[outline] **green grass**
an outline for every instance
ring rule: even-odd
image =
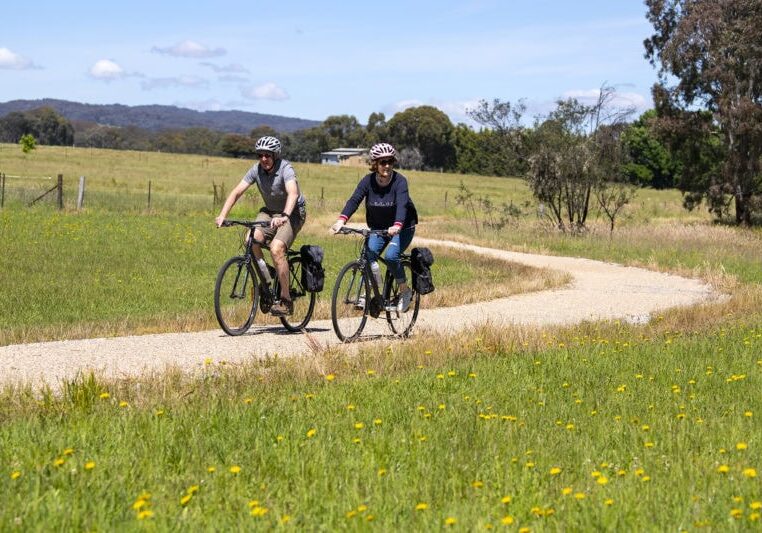
[[[0,268],[0,308],[7,310],[0,315],[0,345],[52,339],[90,337],[125,333],[209,329],[218,327],[213,315],[213,289],[217,270],[227,258],[240,253],[242,234],[238,229],[217,229],[209,216],[169,214],[146,215],[89,210],[82,213],[13,208],[0,211]],[[453,289],[484,281],[496,284],[491,295],[512,294],[511,287],[533,290],[545,287],[527,287],[521,280],[531,269],[473,257],[465,264],[457,250],[437,249],[437,298]],[[299,235],[296,246],[307,242],[321,245],[325,251],[326,286],[321,294],[315,318],[328,318],[328,304],[334,281],[342,265],[357,256],[360,239],[332,236],[316,227]],[[550,285],[563,282],[547,275]],[[241,209],[241,215],[254,215]]]
[[[238,372],[210,366],[197,379],[165,378],[162,386],[115,385],[111,390],[88,379],[67,388],[61,400],[45,397],[41,403],[21,394],[3,404],[0,431],[0,493],[5,495],[0,511],[0,528],[11,529],[18,520],[23,528],[95,530],[140,529],[146,520],[160,530],[181,528],[219,530],[277,527],[288,516],[288,528],[328,530],[434,530],[453,517],[456,530],[476,530],[512,517],[516,526],[540,530],[671,530],[699,528],[750,530],[759,525],[761,424],[762,326],[716,330],[694,337],[630,338],[627,330],[608,329],[591,336],[572,330],[559,337],[548,337],[541,351],[493,348],[477,339],[454,347],[448,356],[403,344],[351,361],[326,362],[324,372],[335,379],[284,370],[272,375],[254,367]],[[399,371],[373,372],[374,357],[398,360]],[[251,516],[252,509],[268,510],[263,516]],[[139,518],[142,510],[150,510],[154,516]]]

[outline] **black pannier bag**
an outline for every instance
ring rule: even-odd
[[[302,245],[300,251],[302,262],[301,281],[305,290],[311,292],[319,292],[323,290],[325,277],[325,273],[322,266],[323,254],[323,250],[320,246],[314,245]]]
[[[416,292],[423,295],[433,292],[435,289],[433,282],[432,273],[430,268],[434,261],[433,255],[430,249],[426,248],[417,247],[412,249],[411,254],[411,265],[413,273],[413,286]]]

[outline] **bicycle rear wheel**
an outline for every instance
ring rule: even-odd
[[[316,295],[314,292],[309,292],[303,287],[301,278],[302,272],[302,260],[298,256],[289,260],[289,291],[293,306],[293,313],[288,316],[283,316],[279,317],[282,324],[289,331],[294,332],[298,332],[302,330],[306,327],[310,320],[314,310]],[[274,295],[280,295],[280,290],[279,283],[276,278],[274,290]]]
[[[400,336],[405,337],[409,336],[417,318],[420,302],[420,294],[415,291],[412,281],[413,279],[411,264],[409,260],[403,260],[402,264],[409,287],[412,292],[411,304],[405,312],[401,312],[396,307],[400,296],[398,284],[391,272],[387,271],[384,287],[384,301],[394,308],[386,308],[386,318],[392,332]]]
[[[225,333],[232,336],[237,336],[246,332],[250,327],[256,315],[259,298],[259,290],[258,281],[251,264],[244,256],[236,256],[227,260],[219,270],[215,284],[214,299],[215,312],[218,322]]]
[[[331,316],[334,330],[339,339],[344,342],[349,342],[357,339],[361,333],[367,320],[368,312],[368,307],[370,303],[370,286],[358,261],[353,261],[344,266],[339,273],[332,293]]]

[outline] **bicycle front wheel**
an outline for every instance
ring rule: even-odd
[[[417,318],[420,302],[420,294],[415,291],[412,281],[413,277],[411,265],[410,261],[405,260],[402,263],[409,289],[413,292],[409,307],[403,311],[397,306],[400,296],[399,286],[391,272],[387,271],[384,288],[384,301],[388,303],[386,310],[386,318],[392,332],[402,337],[409,336]]]
[[[340,340],[344,342],[350,342],[357,339],[361,333],[366,323],[368,314],[368,306],[370,302],[370,288],[369,283],[358,261],[353,261],[344,266],[339,273],[332,293],[331,314],[334,331]]]
[[[316,297],[316,293],[306,291],[302,283],[302,260],[298,256],[289,260],[289,291],[291,300],[293,304],[293,313],[288,316],[281,316],[280,319],[282,324],[288,331],[295,332],[301,331],[306,327],[310,320],[314,310]],[[279,295],[280,291],[279,283],[276,279],[274,294]]]
[[[246,332],[253,322],[256,314],[259,297],[259,289],[258,282],[250,262],[243,256],[236,256],[227,260],[219,270],[215,284],[214,299],[215,312],[218,322],[225,333],[232,336],[237,336]]]

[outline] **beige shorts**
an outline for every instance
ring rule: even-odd
[[[286,244],[287,248],[290,248],[303,225],[306,218],[306,212],[302,209],[297,208],[293,214],[289,217],[289,221],[285,224],[277,228],[267,227],[257,228],[265,234],[265,242],[269,244],[274,238]],[[257,221],[271,221],[273,217],[267,210],[261,209],[256,218]]]

